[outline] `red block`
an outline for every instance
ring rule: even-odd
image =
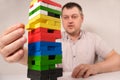
[[[37,33],[42,32],[52,34],[61,34],[61,32],[62,31],[58,30],[51,29],[40,27],[35,29],[29,32],[32,33]]]
[[[38,28],[34,30],[33,30],[28,33],[28,43],[30,43],[40,41],[44,41],[55,42],[56,39],[60,39],[61,38],[61,34],[60,30],[52,30],[45,28]]]
[[[48,4],[59,7],[61,8],[62,6],[58,3],[54,2],[50,0],[38,0],[38,2],[42,1]]]
[[[54,6],[62,8],[60,7],[62,7],[61,4],[54,2],[50,0],[38,0],[38,2],[43,2]],[[34,6],[32,5],[29,7],[32,8]]]

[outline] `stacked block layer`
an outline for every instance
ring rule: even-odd
[[[56,42],[56,39],[60,39],[61,37],[61,24],[60,19],[61,9],[61,5],[57,3],[50,0],[32,0],[30,4],[29,15],[29,21],[27,27],[26,27],[28,31],[28,65],[28,72],[27,76],[32,80],[57,80],[57,76],[58,77],[62,76],[62,68],[56,68],[56,64],[58,64],[62,63],[62,53],[61,44],[60,42]]]

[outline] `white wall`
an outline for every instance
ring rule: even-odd
[[[57,0],[58,2],[65,4],[67,2],[73,1],[78,3],[82,6],[84,13],[85,20],[83,25],[83,29],[94,32],[101,36],[111,47],[115,48],[116,51],[120,53],[120,0],[66,0],[65,3],[62,1],[64,0]]]
[[[82,8],[83,7],[85,19],[83,26],[83,29],[94,32],[100,35],[110,46],[115,48],[117,52],[119,52],[120,53],[120,19],[120,0],[74,0],[74,1],[81,4]],[[0,0],[0,32],[1,32],[6,28],[15,23],[21,22],[25,24],[26,24],[28,20],[28,16],[29,2],[31,0]],[[9,64],[4,61],[1,56],[0,58],[0,75],[3,74],[8,74],[21,73],[25,73],[26,71],[26,67],[18,64]],[[54,0],[62,4],[65,4],[66,2],[73,1],[73,0]]]
[[[13,24],[20,22],[26,24],[28,19],[28,15],[29,3],[27,0],[0,0],[0,33],[8,27]],[[0,57],[0,76],[3,74],[9,74],[22,73],[26,73],[26,66],[25,66],[18,64],[9,64],[5,62],[1,56]]]

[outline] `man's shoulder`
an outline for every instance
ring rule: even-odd
[[[91,38],[99,37],[98,34],[97,34],[93,32],[83,30],[81,31],[82,37],[86,37]]]
[[[84,30],[81,30],[81,31],[80,35],[82,39],[87,39],[85,38],[90,39],[95,39],[93,40],[97,39],[101,39],[101,37],[96,33]],[[67,34],[64,30],[62,33],[61,31],[62,38],[60,39],[64,39],[62,40],[67,39]]]

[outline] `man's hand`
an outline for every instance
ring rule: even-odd
[[[82,64],[78,66],[73,70],[72,75],[73,78],[82,78],[80,77],[85,78],[86,78],[92,75],[94,75],[98,73],[99,73],[99,71],[97,65],[93,64],[93,65],[86,64]]]
[[[27,64],[20,61],[27,60],[28,59],[24,59],[28,57],[26,56],[27,52],[26,54],[24,53],[28,51],[24,49],[26,48],[23,47],[26,42],[26,38],[23,36],[25,32],[24,29],[24,25],[22,24],[16,24],[18,25],[14,25],[9,28],[0,35],[0,53],[6,61],[11,63],[12,62],[19,62],[23,64]],[[24,61],[26,62],[28,61]]]

